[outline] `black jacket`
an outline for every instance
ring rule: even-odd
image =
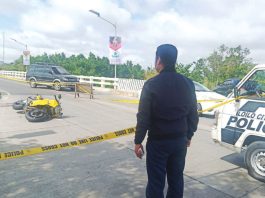
[[[148,139],[152,140],[174,139],[185,136],[190,140],[197,129],[198,121],[197,104],[194,85],[191,80],[178,73],[170,71],[162,71],[160,74],[153,78],[148,80],[144,85],[141,95],[137,117],[137,122],[135,138],[135,144],[141,144],[148,130]]]

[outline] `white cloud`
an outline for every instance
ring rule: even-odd
[[[4,27],[0,27],[0,31],[5,31],[7,38],[11,37],[28,44],[33,55],[40,54],[45,52],[50,53],[63,51],[67,54],[76,53],[74,54],[82,53],[88,55],[91,50],[99,56],[108,56],[108,36],[113,35],[114,31],[113,27],[94,15],[87,11],[93,9],[101,13],[101,16],[117,24],[118,35],[122,35],[123,47],[123,56],[125,60],[131,59],[136,63],[140,63],[146,66],[150,66],[154,61],[154,55],[157,45],[164,43],[171,43],[176,45],[179,50],[179,62],[189,63],[201,57],[205,57],[222,44],[233,47],[240,45],[251,49],[251,57],[257,62],[265,62],[264,54],[265,52],[265,40],[263,36],[265,32],[265,13],[263,9],[265,6],[265,1],[259,0],[245,0],[247,1],[236,0],[232,1],[228,0],[193,0],[189,1],[183,0],[176,1],[172,0],[146,0],[140,1],[118,0],[54,0],[38,1],[28,0],[12,1],[2,0],[0,8],[1,16],[15,17],[18,21],[13,25],[18,27],[17,30],[9,30]],[[17,58],[19,53],[15,53],[24,49],[20,46],[9,39],[6,39],[6,59],[11,60]]]

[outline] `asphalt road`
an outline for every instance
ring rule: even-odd
[[[119,197],[130,198],[143,198],[146,183],[145,160],[138,160],[133,154],[133,135],[96,144],[36,155],[15,159],[0,161],[0,197],[76,197],[115,198]],[[5,91],[9,93],[8,97],[3,98],[0,102],[0,152],[65,142],[134,126],[136,122],[137,105],[113,102],[114,99],[121,99],[125,97],[114,95],[110,92],[95,91],[95,99],[91,100],[82,93],[80,98],[75,99],[73,92],[67,91],[58,92],[44,88],[31,89],[28,85],[0,78],[0,92]],[[185,173],[185,197],[201,198],[206,197],[264,197],[265,191],[265,185],[249,177],[244,165],[242,156],[228,149],[215,144],[211,139],[210,132],[214,120],[210,118],[201,118],[198,130],[188,151]],[[13,110],[10,105],[17,100],[35,94],[40,94],[50,97],[58,93],[62,94],[62,105],[64,115],[62,119],[56,119],[43,123],[30,123],[25,120],[24,115]]]
[[[0,89],[7,91],[12,95],[21,95],[36,94],[51,94],[51,90],[49,90],[43,86],[43,88],[33,89],[27,84],[20,82],[13,81],[5,79],[0,78]],[[53,92],[55,92],[54,90]]]

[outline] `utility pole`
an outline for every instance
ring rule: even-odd
[[[3,59],[3,65],[5,62],[5,32],[3,32],[3,56],[2,61]]]

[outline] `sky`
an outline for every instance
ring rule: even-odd
[[[235,47],[239,45],[250,50],[250,56],[256,64],[265,63],[265,17],[265,1],[261,0],[149,0],[18,0],[14,1],[6,0],[0,0],[0,33],[4,32],[5,54],[5,62],[12,62],[20,56],[25,48],[22,44],[14,42],[11,38],[27,45],[32,55],[59,53],[63,52],[68,56],[81,53],[88,57],[89,51],[101,57],[109,55],[108,43],[109,37],[114,35],[114,27],[90,12],[91,9],[97,11],[103,17],[117,25],[117,34],[122,37],[122,53],[123,61],[130,60],[145,67],[154,65],[156,47],[164,43],[174,44],[179,50],[178,62],[187,64],[207,56],[223,44],[229,47]],[[0,61],[3,57],[1,48],[0,53]],[[0,34],[1,44],[4,42]]]

